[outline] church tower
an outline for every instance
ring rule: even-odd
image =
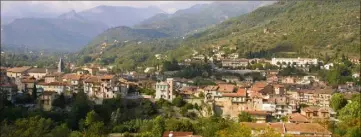
[[[58,72],[63,72],[64,68],[64,64],[62,58],[60,58],[58,65]]]

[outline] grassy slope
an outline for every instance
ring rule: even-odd
[[[238,53],[243,53],[246,51],[258,51],[261,49],[267,49],[276,52],[289,51],[296,52],[302,56],[319,56],[319,54],[327,52],[334,53],[338,49],[350,55],[358,55],[360,50],[360,26],[359,11],[360,3],[354,0],[350,1],[330,2],[312,2],[314,1],[278,3],[273,5],[260,8],[249,14],[234,18],[205,31],[195,35],[189,39],[189,45],[195,47],[199,46],[203,48],[213,45],[234,45],[239,47]],[[271,50],[280,45],[287,45],[291,48],[279,48],[276,50]],[[269,29],[269,33],[262,32],[267,28]]]

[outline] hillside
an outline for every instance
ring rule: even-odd
[[[129,26],[130,27],[141,22],[142,21],[155,15],[159,13],[163,13],[165,12],[156,7],[138,8],[123,6],[97,6],[97,7],[79,12],[79,15],[91,21],[100,21],[105,24],[109,27],[125,26]]]
[[[3,45],[19,45],[17,46],[25,45],[31,48],[36,49],[69,50],[77,50],[81,48],[92,38],[106,29],[106,26],[102,24],[73,19],[64,19],[56,18],[52,19],[42,18],[24,18],[22,19],[15,19],[12,23],[2,26],[1,39]]]
[[[160,14],[152,17],[143,21],[139,24],[134,27],[141,28],[154,29],[161,32],[168,34],[172,36],[182,36],[193,31],[197,31],[198,28],[206,27],[210,25],[219,23],[232,17],[238,16],[245,13],[249,12],[264,4],[271,3],[269,2],[216,2],[209,4],[198,4],[191,7],[187,9],[177,11],[173,14]]]
[[[303,2],[281,2],[268,6],[262,7],[248,14],[228,20],[212,28],[189,37],[188,42],[191,47],[199,46],[200,49],[217,45],[224,46],[235,46],[238,48],[237,52],[246,57],[250,51],[256,53],[262,50],[267,51],[272,54],[279,53],[284,56],[281,52],[295,53],[295,56],[308,56],[323,57],[326,53],[329,55],[336,52],[338,50],[352,56],[359,55],[360,47],[360,21],[359,17],[360,9],[360,5],[359,1],[353,0],[348,1],[323,1],[315,2],[311,1]]]
[[[131,26],[145,19],[163,11],[155,7],[141,8],[136,8],[121,6],[99,6],[91,9],[79,12],[72,11],[59,15],[61,16],[50,18],[24,18],[16,19],[8,24],[2,25],[1,40],[4,47],[15,46],[26,46],[32,49],[40,49],[52,51],[75,51],[80,49],[87,45],[93,38],[101,33],[111,26],[126,25]]]
[[[166,37],[169,35],[150,29],[134,29],[129,27],[121,26],[119,27],[111,28],[102,33],[97,36],[90,42],[89,46],[85,48],[85,49],[81,52],[86,54],[90,52],[100,52],[103,43],[112,44],[120,43],[135,42],[139,42],[160,38]]]
[[[235,46],[238,48],[235,52],[239,53],[242,57],[265,57],[269,58],[274,56],[293,57],[317,57],[322,58],[333,54],[339,51],[344,53],[349,56],[359,56],[360,46],[360,29],[359,10],[360,2],[355,1],[322,2],[304,1],[280,2],[267,6],[262,7],[248,14],[243,15],[227,20],[222,23],[209,28],[202,32],[191,35],[184,39],[180,38],[173,38],[163,39],[160,45],[159,40],[142,43],[142,48],[146,49],[155,49],[150,51],[144,50],[141,57],[129,56],[131,57],[123,56],[136,51],[136,47],[133,48],[131,43],[123,43],[123,46],[116,47],[112,47],[112,51],[117,49],[120,53],[108,52],[103,52],[103,55],[109,55],[114,57],[114,60],[125,60],[134,64],[142,66],[151,65],[154,58],[154,53],[160,53],[167,55],[168,59],[173,58],[180,60],[190,57],[193,49],[203,53],[208,54],[212,46],[225,46],[223,47]],[[120,63],[116,61],[114,63],[121,67],[131,63]],[[98,59],[102,60],[103,56],[97,56]],[[87,57],[90,54],[80,54]],[[163,50],[156,51],[155,47]],[[165,44],[169,48],[162,48]]]

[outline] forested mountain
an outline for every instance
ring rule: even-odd
[[[112,47],[114,51],[116,48],[119,53],[115,54],[112,52],[103,52],[102,55],[112,56],[113,60],[126,60],[129,63],[123,63],[120,61],[116,61],[115,64],[120,66],[124,65],[135,64],[139,65],[146,64],[150,65],[156,52],[168,55],[168,58],[174,58],[180,60],[187,58],[192,54],[191,50],[196,49],[202,53],[209,54],[211,46],[225,46],[223,47],[235,46],[238,48],[235,52],[239,53],[242,57],[260,57],[283,56],[318,57],[322,58],[338,52],[342,52],[349,56],[359,56],[360,46],[360,18],[359,20],[360,5],[359,1],[353,0],[347,1],[280,1],[268,6],[261,7],[251,13],[232,18],[210,28],[202,32],[191,35],[185,38],[171,38],[160,40],[143,42],[142,48],[152,49],[151,54],[142,52],[141,60],[137,57],[133,57],[122,56],[123,53],[127,54],[134,50],[131,45],[137,45],[134,43],[122,43],[124,46]],[[85,53],[95,53],[95,49],[91,51],[82,52],[81,57],[89,56]],[[97,56],[98,60],[102,60],[102,56]],[[168,48],[158,47],[166,45]],[[156,49],[164,49],[157,52]]]
[[[294,56],[310,56],[321,57],[340,51],[350,55],[359,55],[360,46],[360,2],[356,0],[349,0],[347,1],[291,1],[287,2],[281,1],[269,6],[262,7],[248,14],[228,20],[212,28],[189,37],[188,42],[195,44],[190,44],[191,48],[197,46],[203,48],[217,45],[230,46],[234,46],[238,47],[237,52],[246,57],[251,51],[256,53],[262,51],[272,53],[281,53],[284,57],[288,53],[296,54]]]
[[[97,6],[97,7],[87,10],[79,12],[79,15],[91,21],[99,21],[105,24],[110,27],[125,26],[129,26],[129,27],[139,23],[144,20],[153,16],[159,13],[163,13],[164,11],[156,7],[138,8],[123,6]]]
[[[214,2],[210,4],[198,4],[191,7],[187,9],[177,11],[173,14],[160,14],[152,17],[135,26],[137,28],[143,28],[154,29],[161,32],[174,36],[182,36],[192,31],[197,31],[197,29],[209,26],[210,25],[219,23],[232,17],[238,16],[245,13],[249,12],[264,4],[272,3],[270,2]]]
[[[143,20],[163,11],[155,7],[141,8],[137,8],[121,6],[100,6],[77,13],[73,10],[57,17],[49,18],[24,18],[16,19],[12,22],[2,26],[1,37],[2,45],[5,47],[14,46],[26,46],[33,49],[55,50],[72,51],[78,50],[86,45],[96,36],[111,26],[117,26],[122,25],[131,26]]]
[[[108,27],[103,24],[94,22],[90,22],[76,18],[69,19],[57,18],[25,18],[13,20],[13,22],[2,27],[1,37],[2,45],[7,46],[15,45],[20,46],[24,45],[34,49],[57,50],[77,50],[83,47],[92,38],[103,31]]]

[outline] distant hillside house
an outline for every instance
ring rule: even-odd
[[[309,65],[314,64],[312,65],[317,65],[318,63],[318,59],[314,58],[303,58],[297,57],[299,58],[272,58],[271,63],[273,65],[278,65],[279,63],[282,64],[283,62],[287,64],[292,64],[290,65],[294,64],[300,67],[303,67],[307,65],[307,64]]]
[[[241,67],[246,67],[248,64],[248,60],[246,59],[225,59],[223,60],[222,61],[222,67],[236,68]]]
[[[38,68],[33,68],[29,70],[28,69],[28,73],[31,77],[32,76],[38,80],[42,78],[47,74],[52,73],[57,71],[56,69],[52,69]]]
[[[27,66],[23,66],[25,67],[16,67],[8,69],[6,74],[8,77],[15,78],[20,77],[22,75],[26,74],[28,70],[29,70],[33,67]]]
[[[171,101],[172,100],[176,97],[175,96],[173,92],[174,92],[174,83],[173,78],[166,78],[168,79],[164,82],[165,81],[159,82],[157,82],[156,85],[156,94],[155,99],[158,99],[156,100],[163,98],[163,99]]]

